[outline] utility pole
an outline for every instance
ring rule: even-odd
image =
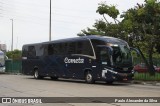
[[[51,41],[51,0],[50,1],[50,14],[49,18],[50,16],[49,25],[49,41]]]
[[[12,54],[12,58],[11,65],[11,73],[13,69],[13,19],[9,19],[12,21],[12,38],[11,49],[12,53],[11,51]]]
[[[11,47],[11,51],[13,51],[13,19],[9,19],[12,21],[12,38]]]

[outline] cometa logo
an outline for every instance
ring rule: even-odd
[[[64,60],[65,63],[84,63],[84,59],[79,58],[77,59],[68,59],[68,58],[67,56]]]

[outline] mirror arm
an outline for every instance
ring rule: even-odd
[[[141,55],[140,51],[136,48],[130,47],[130,50],[136,51],[137,55],[140,56]]]

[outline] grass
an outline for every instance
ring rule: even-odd
[[[155,73],[155,76],[150,76],[150,74],[148,73],[135,73],[134,78],[136,80],[150,81],[160,81],[160,73]]]

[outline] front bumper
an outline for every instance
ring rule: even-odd
[[[107,81],[129,81],[133,80],[134,75],[134,71],[133,71],[130,73],[119,73],[109,69],[105,69],[103,70],[102,71],[102,78],[106,80]]]

